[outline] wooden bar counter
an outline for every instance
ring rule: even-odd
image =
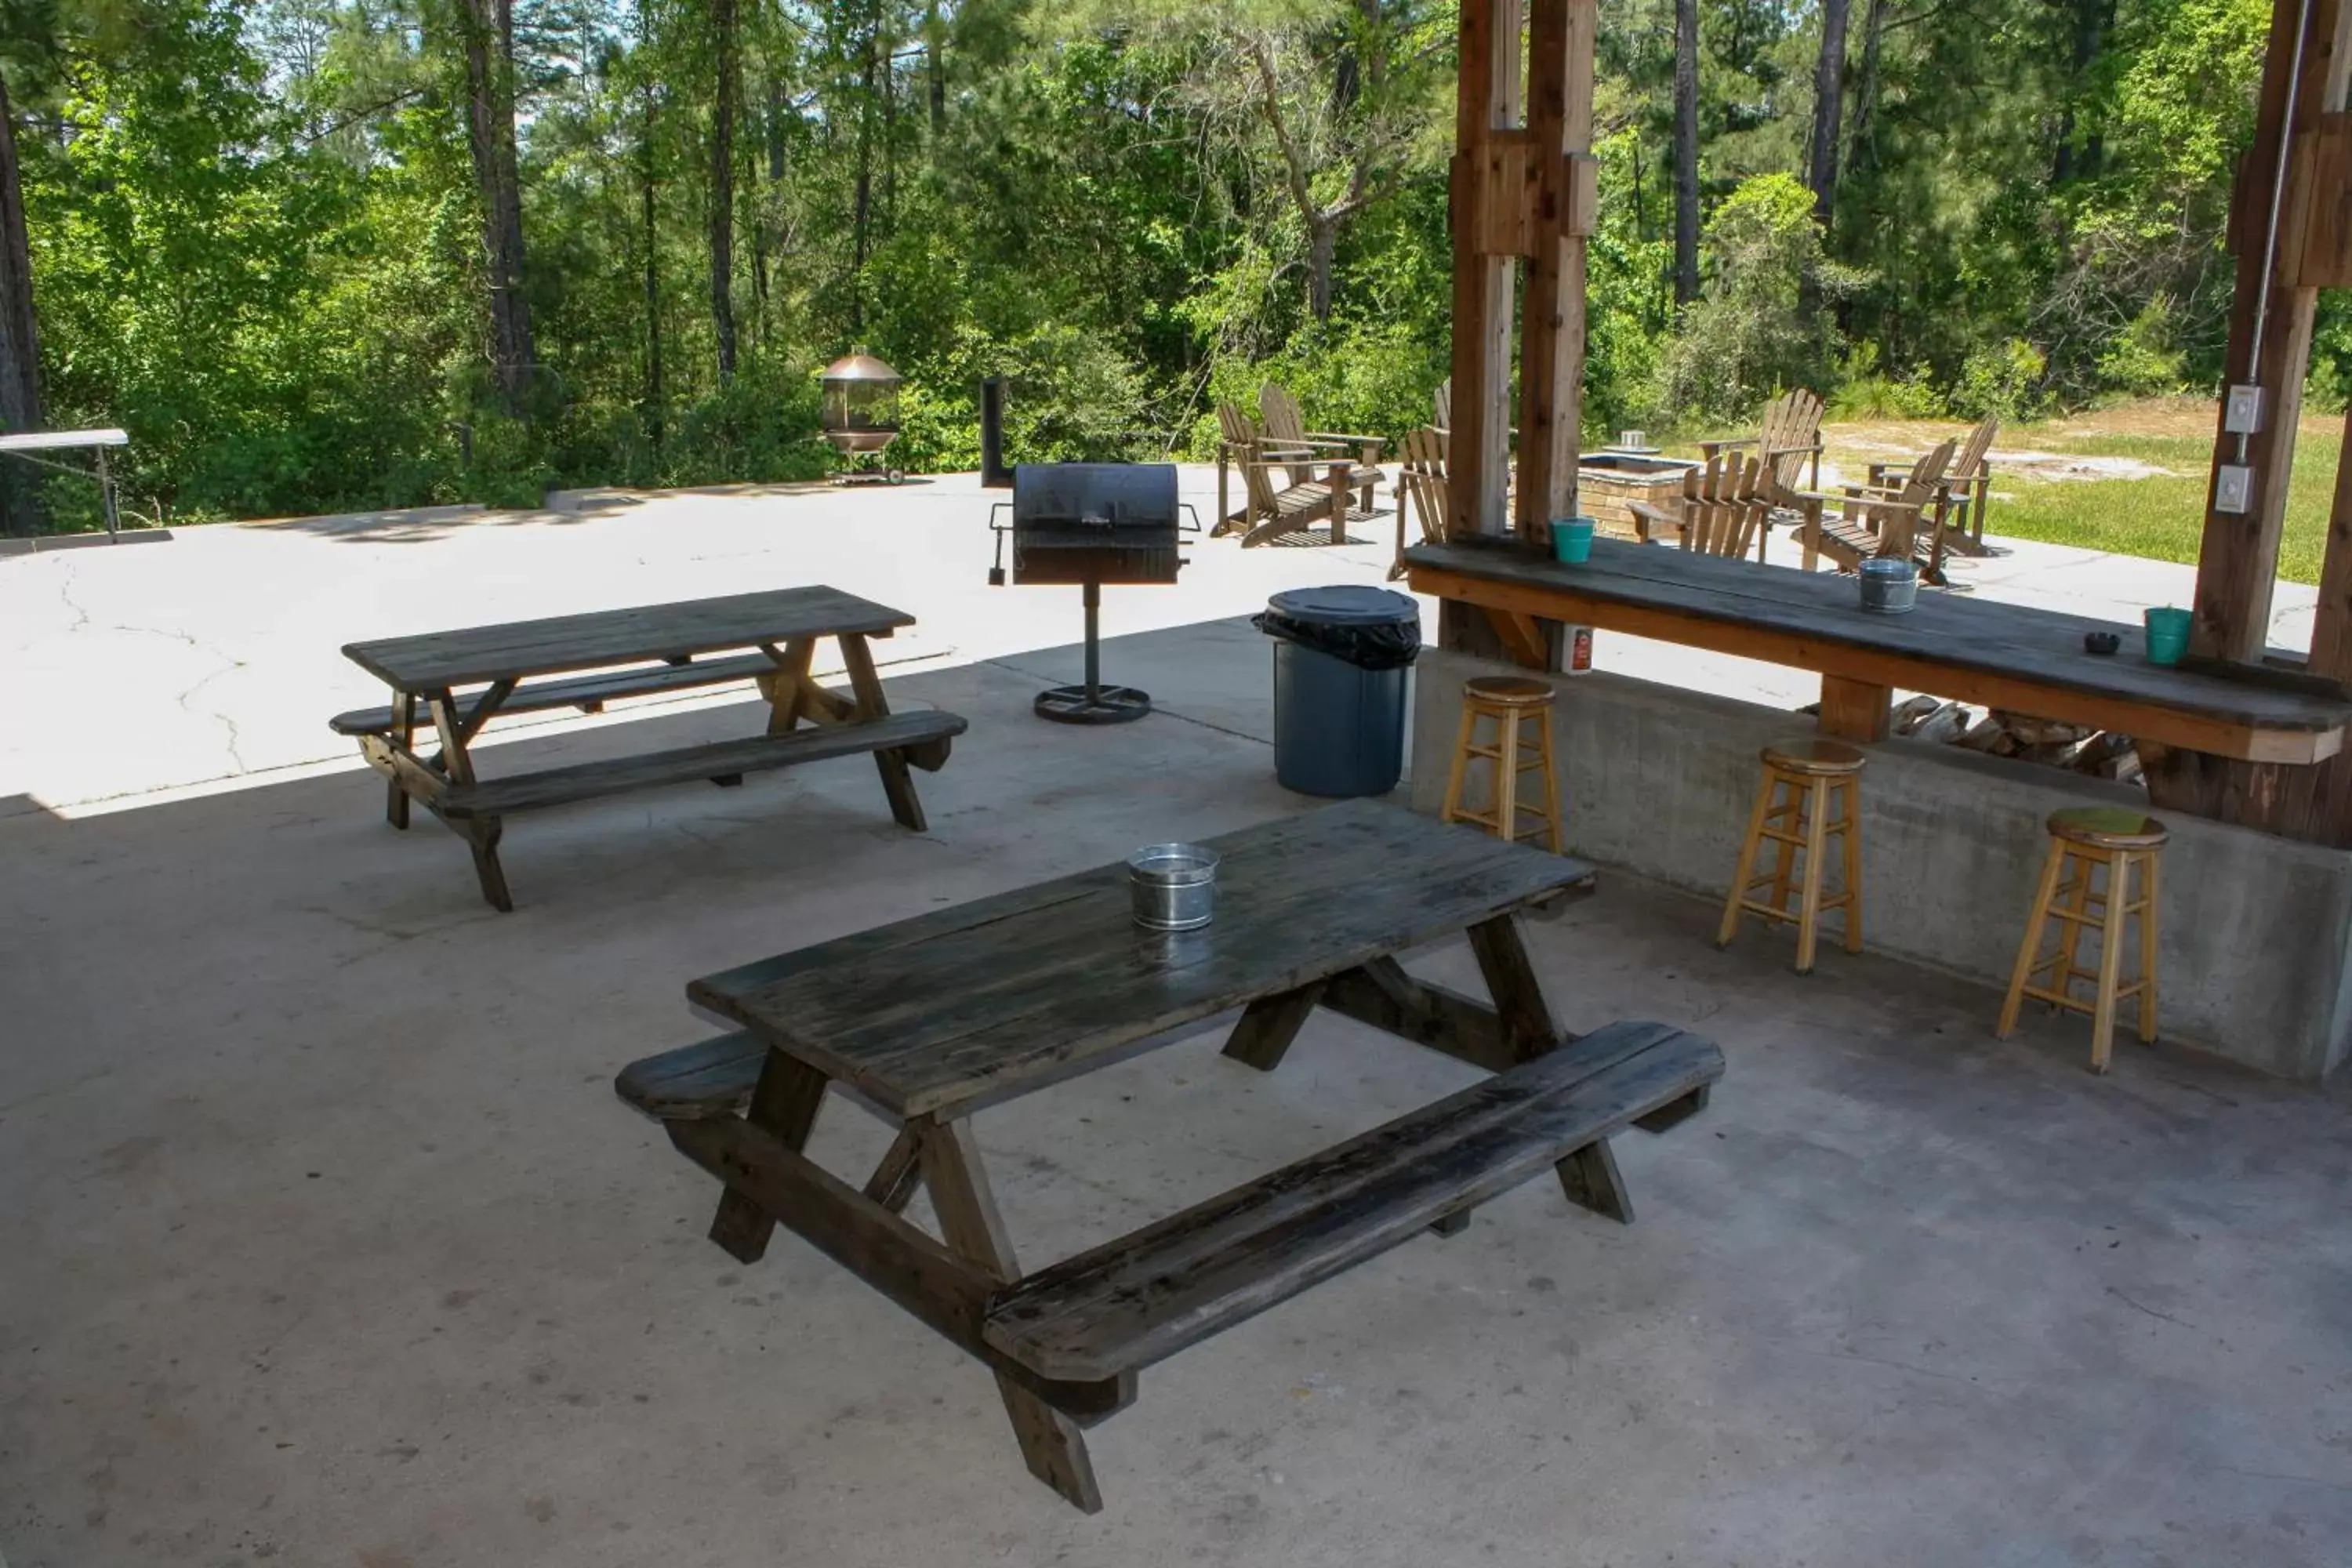
[[[1822,731],[1845,739],[1883,740],[1895,688],[2121,732],[2143,741],[2244,761],[2310,765],[2337,753],[2352,719],[2352,700],[2307,678],[2242,667],[2165,668],[2147,662],[2141,628],[2042,609],[1923,591],[1912,614],[1887,616],[1862,612],[1853,579],[1635,543],[1596,539],[1590,563],[1570,565],[1536,558],[1517,545],[1422,544],[1406,552],[1412,590],[1483,608],[1508,648],[1540,647],[1535,620],[1566,621],[1817,671],[1822,676]],[[2103,630],[2121,639],[2117,653],[2102,657],[2085,650],[2084,634]]]

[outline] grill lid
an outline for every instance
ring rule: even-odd
[[[1018,465],[1013,473],[1013,521],[1016,532],[1035,528],[1152,529],[1173,531],[1178,521],[1178,473],[1173,464],[1056,463]]]

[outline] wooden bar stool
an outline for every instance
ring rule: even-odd
[[[1858,795],[1858,777],[1867,760],[1863,751],[1834,741],[1807,741],[1766,747],[1761,753],[1764,771],[1718,933],[1718,946],[1727,946],[1737,933],[1742,912],[1754,912],[1771,921],[1792,921],[1798,925],[1797,973],[1811,971],[1821,915],[1841,910],[1846,951],[1859,954],[1863,948]],[[1832,834],[1843,839],[1843,886],[1836,894],[1825,896],[1822,883]],[[1758,877],[1755,865],[1764,841],[1775,844],[1773,868]],[[1838,815],[1831,816],[1832,795],[1838,796]],[[1797,857],[1802,852],[1801,883],[1798,879]],[[1792,889],[1799,896],[1793,909],[1789,902]]]
[[[1465,682],[1463,715],[1441,820],[1478,824],[1511,842],[1536,829],[1522,825],[1522,816],[1535,816],[1553,853],[1564,852],[1563,830],[1558,805],[1549,711],[1555,694],[1551,684],[1527,677],[1479,677]],[[1494,762],[1492,795],[1487,806],[1475,810],[1463,804],[1468,763],[1478,756]],[[1541,805],[1529,805],[1518,796],[1521,775],[1532,772],[1541,773]],[[1495,721],[1493,741],[1480,742],[1476,730],[1481,718]],[[1535,726],[1535,744],[1528,750],[1523,726]]]
[[[2093,1016],[2092,1070],[2104,1074],[2107,1069],[2117,1003],[2137,994],[2139,1039],[2152,1045],[2157,1038],[2158,865],[2169,832],[2161,822],[2132,808],[2084,807],[2059,810],[2047,818],[2051,842],[1997,1028],[2000,1038],[2013,1035],[2026,996]],[[2132,984],[2119,984],[2126,921],[2138,916],[2140,945],[2139,975]],[[2076,960],[2084,930],[2097,931],[2101,937],[2095,968],[2086,968]],[[2039,952],[2046,922],[2054,919],[2062,929],[2057,949],[2047,956]],[[2075,983],[2087,979],[2094,984],[2091,1001],[2074,995]],[[2132,898],[2131,871],[2139,869],[2138,898]],[[2107,876],[2095,888],[2095,873],[2103,865]],[[2048,985],[2032,984],[2047,972]]]

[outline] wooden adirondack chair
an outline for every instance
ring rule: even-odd
[[[1945,549],[1979,556],[1988,553],[1983,540],[1991,474],[1989,453],[2000,427],[1998,416],[1985,418],[1961,443],[1944,479],[1944,492],[1940,497]],[[1868,470],[1873,486],[1900,486],[1906,468],[1903,464],[1873,463]]]
[[[1245,472],[1251,463],[1272,461],[1286,463],[1314,457],[1310,449],[1286,447],[1267,440],[1256,423],[1234,403],[1223,402],[1217,405],[1221,434],[1216,449],[1218,490],[1216,521],[1211,531],[1212,538],[1246,531],[1257,520],[1245,478],[1243,505],[1237,509],[1229,509],[1228,468],[1236,464]]]
[[[1758,437],[1700,442],[1702,455],[1707,458],[1755,446],[1774,482],[1785,489],[1798,489],[1798,474],[1809,468],[1806,488],[1818,489],[1820,483],[1822,398],[1802,388],[1790,391],[1768,405]]]
[[[1443,544],[1448,536],[1451,515],[1447,435],[1439,428],[1424,427],[1406,434],[1398,486],[1397,555],[1387,576],[1393,582],[1408,574],[1403,554],[1409,530],[1408,516],[1418,511],[1423,542]]]
[[[1944,479],[1958,446],[1948,440],[1920,458],[1898,490],[1892,495],[1863,486],[1847,486],[1843,496],[1832,497],[1818,491],[1783,491],[1783,501],[1803,511],[1802,537],[1805,568],[1811,571],[1819,556],[1827,556],[1840,570],[1853,571],[1867,558],[1893,556],[1919,560],[1927,581],[1942,583],[1943,531],[1937,508]],[[1840,504],[1834,516],[1824,510],[1832,500]]]
[[[1682,549],[1731,558],[1745,558],[1752,542],[1760,563],[1764,535],[1780,491],[1771,484],[1762,458],[1717,454],[1685,474],[1684,494],[1676,507],[1663,508],[1641,501],[1628,502],[1640,539],[1654,542],[1670,531],[1678,536]]]
[[[1282,447],[1304,450],[1311,456],[1292,464],[1292,483],[1310,482],[1316,461],[1328,461],[1328,454],[1345,454],[1350,458],[1360,510],[1370,514],[1374,488],[1388,481],[1381,467],[1384,444],[1380,437],[1306,430],[1302,413],[1297,400],[1276,383],[1263,384],[1259,398],[1262,426],[1267,439]]]

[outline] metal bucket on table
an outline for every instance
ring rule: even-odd
[[[1127,858],[1134,923],[1150,930],[1167,931],[1191,931],[1208,925],[1213,917],[1215,880],[1220,856],[1204,847],[1181,843],[1165,843],[1142,847]]]
[[[1874,558],[1862,563],[1859,569],[1860,608],[1870,613],[1890,615],[1908,613],[1916,607],[1919,576],[1915,562],[1894,558]]]

